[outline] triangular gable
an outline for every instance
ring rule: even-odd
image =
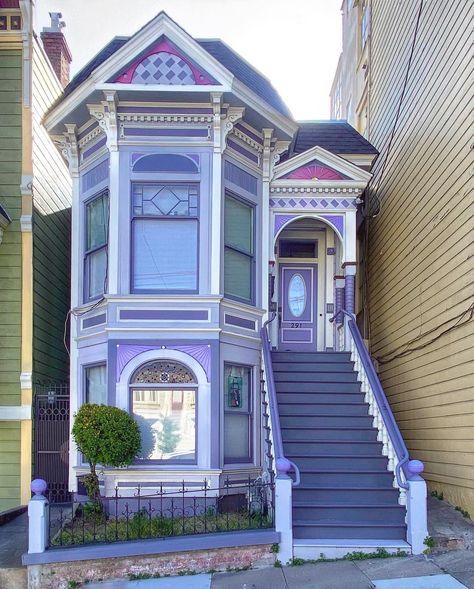
[[[296,156],[291,158],[276,166],[273,181],[281,181],[285,183],[294,182],[312,182],[316,181],[323,182],[346,182],[366,183],[371,179],[372,175],[359,167],[344,159],[318,146],[312,148]]]
[[[160,39],[147,48],[139,57],[127,65],[119,75],[112,78],[109,82],[126,84],[187,85],[218,85],[218,83],[204,68],[200,66],[184,52],[180,49],[163,34]]]
[[[166,14],[162,11],[131,37],[127,42],[96,68],[94,75],[96,82],[111,87],[116,84],[125,85],[149,85],[153,83],[163,86],[168,75],[169,85],[183,86],[194,85],[205,85],[209,87],[219,87],[219,90],[228,91],[232,85],[233,75],[203,48],[183,29]]]
[[[291,171],[281,177],[283,179],[314,180],[346,180],[350,179],[348,176],[316,159],[315,159],[310,162]]]

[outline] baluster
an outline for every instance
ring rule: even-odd
[[[392,444],[390,440],[388,440],[388,468],[390,471],[394,471],[394,462],[395,458],[394,449]]]
[[[383,455],[388,457],[389,453],[389,441],[387,428],[386,428],[384,424],[381,429],[381,440],[377,441],[382,441],[383,445],[382,451]],[[391,470],[389,466],[388,465],[389,470]]]

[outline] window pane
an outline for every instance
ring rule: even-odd
[[[194,220],[175,220],[171,221],[149,220],[134,220],[134,276],[133,285],[135,290],[195,290],[197,286],[197,235],[198,223]]]
[[[253,240],[252,236],[253,230],[253,207],[226,195],[225,204],[225,244],[238,248],[250,254],[253,254]]]
[[[250,460],[250,441],[249,414],[225,414],[224,442],[224,458],[225,462],[230,462],[239,460],[246,461]]]
[[[197,216],[197,203],[198,189],[197,185],[173,185],[151,184],[133,184],[133,201],[134,215],[139,216]]]
[[[252,369],[247,366],[243,366],[226,364],[224,368],[224,457],[226,462],[248,461],[252,459],[251,444],[251,417],[252,411],[251,388],[251,379]]]
[[[87,251],[106,244],[107,240],[108,201],[108,199],[105,195],[95,199],[87,204],[86,208],[87,224],[87,240],[86,247]]]
[[[175,390],[151,389],[149,390],[133,390],[133,413],[141,432],[142,444],[141,459],[156,460],[185,461],[195,460],[195,390]]]
[[[250,301],[252,297],[252,258],[246,255],[227,248],[224,253],[224,294],[238,297]]]
[[[107,253],[106,248],[103,248],[87,255],[87,259],[89,283],[89,288],[88,297],[93,298],[101,295],[105,292],[105,287],[107,264]]]
[[[88,367],[85,370],[85,403],[102,404],[107,404],[106,377],[106,364],[98,366]]]
[[[229,411],[233,413],[240,412],[250,413],[249,405],[250,389],[250,380],[251,368],[237,365],[231,365],[225,364],[224,376],[225,398],[224,405],[225,411]]]

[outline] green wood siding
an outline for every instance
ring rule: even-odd
[[[71,186],[68,172],[62,158],[41,124],[41,120],[45,112],[58,96],[60,89],[40,48],[35,43],[33,61],[33,125],[34,198],[33,233],[33,374],[34,382],[68,381],[69,373],[68,358],[64,343],[64,326],[70,303],[70,216]]]
[[[21,234],[20,230],[21,202],[20,185],[21,181],[22,137],[21,104],[21,82],[22,60],[21,50],[0,50],[0,202],[8,212],[13,222],[6,228],[0,248],[0,405],[17,405],[21,404],[20,376],[21,332]],[[19,504],[19,423],[0,423],[0,510]],[[14,474],[3,474],[7,464]]]
[[[20,505],[20,445],[21,427],[19,422],[0,422],[0,512]]]

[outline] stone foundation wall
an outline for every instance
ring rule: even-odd
[[[28,589],[67,589],[69,582],[79,582],[118,579],[127,579],[130,575],[142,573],[158,576],[169,576],[187,573],[203,573],[211,571],[225,571],[229,569],[256,568],[273,565],[276,556],[270,551],[271,545],[248,546],[172,553],[153,556],[141,556],[70,562],[40,565],[29,565],[28,570]]]

